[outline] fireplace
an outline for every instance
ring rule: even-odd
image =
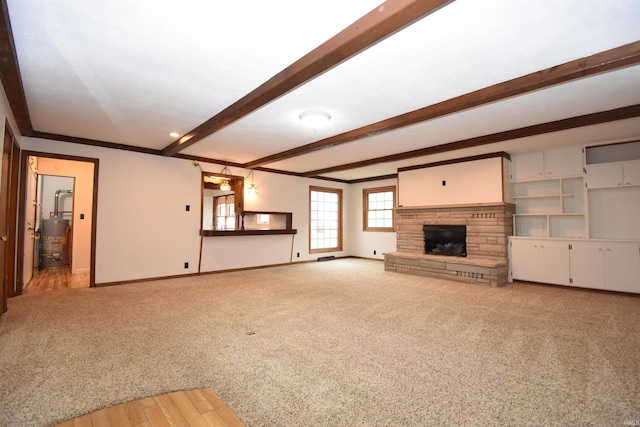
[[[515,212],[515,204],[498,202],[478,204],[417,207],[396,207],[396,223],[397,243],[396,252],[385,252],[385,270],[395,272],[455,280],[464,282],[488,284],[492,286],[502,286],[508,282],[508,237],[513,231],[512,217]],[[438,242],[445,252],[454,252],[454,256],[444,256],[433,252],[432,248],[427,249],[427,240],[432,240],[425,233],[430,228],[443,231],[446,239]],[[463,250],[456,244],[464,242]]]
[[[423,225],[423,231],[425,247],[425,254],[466,257],[467,256],[466,243],[466,225]]]

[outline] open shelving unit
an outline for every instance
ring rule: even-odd
[[[514,236],[580,238],[585,237],[584,192],[583,177],[560,178],[521,182],[514,183],[514,198],[516,205],[516,212],[513,219],[513,232]]]

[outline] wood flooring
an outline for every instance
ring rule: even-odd
[[[180,391],[147,398],[136,401],[118,405],[60,423],[52,427],[171,427],[175,426],[192,427],[245,427],[245,425],[229,408],[213,390],[205,388],[196,390]]]
[[[55,290],[71,288],[82,288],[89,287],[89,273],[81,273],[71,274],[69,266],[64,266],[60,267],[54,267],[46,268],[36,272],[28,284],[23,290],[22,294],[30,294]]]

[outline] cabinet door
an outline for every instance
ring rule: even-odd
[[[553,284],[566,285],[570,285],[570,274],[569,247],[568,243],[564,241],[558,241],[546,240],[538,244],[539,282]]]
[[[544,153],[544,161],[545,177],[550,178],[581,176],[583,175],[583,165],[582,146],[571,146],[545,150]]]
[[[606,289],[627,292],[640,293],[640,244],[620,243],[608,243],[605,248],[604,252],[605,256],[605,275]]]
[[[519,181],[536,180],[544,178],[544,173],[543,152],[534,152],[532,153],[528,153],[513,155],[511,158],[511,180],[515,182]]]
[[[513,279],[528,281],[538,281],[538,241],[530,240],[521,240],[513,239],[511,242],[511,266]]]
[[[571,274],[574,286],[598,289],[605,289],[604,246],[599,242],[573,242],[570,254]]]
[[[640,293],[640,244],[634,243],[621,243],[601,241],[579,242],[572,243],[571,258],[571,274],[575,286],[607,290]]]
[[[570,276],[568,243],[563,241],[554,241],[546,239],[536,240],[526,240],[512,239],[511,244],[512,244],[511,251],[512,257],[511,261],[512,275],[514,279],[554,284],[568,285]]]
[[[640,186],[640,160],[633,161],[629,161],[623,162],[623,168],[624,186]]]
[[[591,189],[604,188],[619,187],[623,186],[623,172],[622,163],[603,163],[601,164],[588,165],[586,169],[587,173],[586,177],[587,183],[587,188]]]

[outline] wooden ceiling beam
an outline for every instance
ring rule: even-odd
[[[161,154],[171,156],[223,128],[316,77],[427,15],[450,3],[455,0],[388,0],[380,6],[370,12],[318,47],[239,100],[163,149]]]
[[[560,131],[632,118],[640,117],[640,104],[564,119],[482,136],[410,151],[327,168],[310,171],[300,174],[305,177],[316,177],[322,174],[364,167],[382,163],[404,160],[446,152],[506,141]]]
[[[589,56],[585,57],[481,89],[416,110],[311,143],[246,163],[245,167],[252,168],[331,147],[429,120],[505,99],[570,81],[640,63],[640,41],[638,41]]]
[[[10,21],[6,0],[0,0],[0,76],[9,104],[14,116],[20,134],[24,136],[31,136],[33,129],[27,105],[26,97],[23,88],[14,41]]]

